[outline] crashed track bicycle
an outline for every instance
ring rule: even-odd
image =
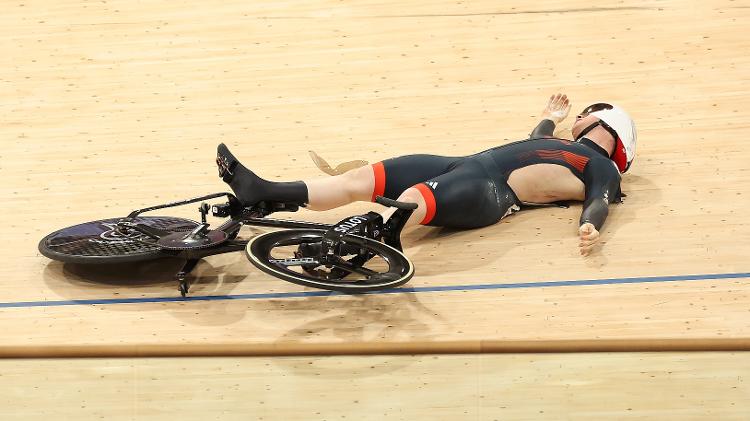
[[[141,262],[170,257],[184,260],[184,265],[176,275],[181,295],[186,297],[190,286],[188,276],[200,260],[208,256],[244,250],[251,263],[264,272],[281,279],[305,286],[348,293],[357,293],[393,288],[408,282],[414,274],[413,263],[404,255],[400,240],[400,232],[416,207],[414,203],[405,203],[378,196],[376,202],[384,206],[397,207],[396,212],[386,221],[376,212],[349,217],[333,225],[319,223],[268,218],[270,214],[281,211],[294,212],[300,208],[297,204],[277,202],[262,202],[250,207],[242,206],[234,195],[222,192],[136,210],[125,217],[99,220],[68,227],[49,234],[39,242],[39,251],[48,258],[66,263],[85,264],[99,264]],[[201,222],[171,216],[144,216],[144,213],[198,203]],[[282,229],[244,238],[239,236],[242,226],[262,226]],[[213,230],[207,221],[208,213],[225,220]],[[206,202],[226,198],[225,202],[210,205]]]

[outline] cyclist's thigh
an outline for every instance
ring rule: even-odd
[[[379,195],[396,200],[403,191],[416,184],[438,176],[451,170],[456,163],[460,162],[464,158],[458,157],[448,157],[432,155],[421,154],[417,155],[409,155],[385,160],[372,165],[375,176],[375,189],[372,199]]]
[[[426,225],[459,228],[477,228],[494,224],[506,216],[520,209],[520,203],[503,178],[490,176],[480,164],[473,162],[465,162],[453,170],[419,184],[417,188],[422,194],[428,207],[426,216],[422,223]]]

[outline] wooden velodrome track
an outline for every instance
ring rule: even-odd
[[[79,419],[152,417],[202,419],[222,413],[223,419],[328,419],[351,416],[372,419],[537,419],[588,418],[748,419],[750,360],[745,352],[685,353],[689,350],[742,351],[750,347],[750,230],[747,224],[750,109],[750,5],[747,1],[337,2],[74,2],[25,2],[5,1],[0,19],[0,190],[4,211],[0,275],[0,355],[16,358],[0,361],[0,419],[30,419],[62,414]],[[49,261],[35,250],[38,240],[52,230],[84,221],[125,215],[132,209],[225,190],[212,163],[216,144],[224,141],[260,175],[275,180],[323,177],[306,155],[311,149],[335,163],[356,159],[378,160],[408,153],[466,154],[525,137],[534,125],[549,93],[567,92],[577,109],[601,99],[619,102],[635,117],[639,132],[638,158],[623,181],[626,203],[612,207],[601,247],[587,259],[577,255],[576,225],[581,207],[525,211],[484,230],[459,232],[420,227],[406,232],[404,244],[418,272],[402,292],[353,296],[322,294],[262,274],[239,253],[210,257],[196,269],[190,300],[178,299],[172,263],[95,269]],[[377,206],[358,204],[324,213],[301,211],[291,218],[330,222]],[[518,354],[475,353],[527,351],[684,351],[674,353]],[[376,356],[305,357],[305,354],[380,353]],[[76,356],[131,357],[118,359],[26,359]],[[195,205],[174,213],[196,219]],[[221,358],[178,358],[192,355],[225,355]],[[462,355],[389,355],[466,352]]]

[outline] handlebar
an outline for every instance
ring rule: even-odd
[[[406,210],[415,210],[418,206],[416,203],[402,202],[381,196],[376,196],[375,202],[385,206],[391,207],[395,207],[399,209]]]

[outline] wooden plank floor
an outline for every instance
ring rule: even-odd
[[[6,261],[0,269],[0,318],[4,346],[168,344],[348,343],[374,341],[529,340],[538,339],[749,338],[750,230],[746,222],[749,146],[745,140],[750,122],[750,41],[745,32],[750,10],[742,1],[636,1],[625,6],[619,2],[550,1],[536,3],[454,2],[390,3],[287,2],[270,4],[181,2],[144,4],[120,1],[93,4],[62,0],[53,4],[8,3],[0,19],[0,49],[5,65],[0,67],[0,171],[5,230],[0,250]],[[305,290],[258,272],[239,253],[209,258],[197,268],[193,296],[243,296],[247,299],[91,305],[79,300],[176,297],[169,267],[117,267],[106,272],[48,261],[35,250],[38,239],[57,228],[89,220],[120,216],[136,208],[225,189],[212,165],[215,144],[226,141],[260,175],[273,179],[300,179],[321,176],[306,154],[312,148],[335,163],[353,159],[377,160],[407,153],[467,154],[524,137],[537,121],[548,94],[558,91],[569,93],[576,109],[601,98],[618,102],[631,112],[639,127],[639,155],[623,182],[628,201],[614,208],[604,230],[604,245],[587,259],[577,255],[576,223],[581,207],[528,211],[480,231],[452,232],[420,227],[406,233],[406,251],[418,268],[410,287],[497,285],[491,289],[378,295],[256,299],[246,295]],[[498,285],[579,280],[663,277],[678,276],[675,281],[505,288]],[[376,206],[359,204],[325,213],[301,212],[293,218],[332,221]],[[719,274],[718,279],[686,280],[685,275]],[[176,214],[196,217],[192,207]]]
[[[332,420],[336,419],[389,420],[567,420],[746,420],[750,409],[750,366],[747,353],[602,353],[598,354],[444,355],[355,357],[197,358],[180,359],[0,360],[0,416],[3,420],[72,419],[140,420],[144,419],[237,420]]]
[[[746,1],[657,1],[423,2],[364,1],[206,2],[59,1],[55,2],[4,2],[0,23],[0,194],[5,212],[0,247],[0,356],[22,350],[51,353],[69,346],[132,350],[180,345],[266,347],[329,346],[570,340],[746,340],[750,338],[750,229],[745,222],[750,153],[750,39],[746,33],[750,4]],[[639,129],[638,159],[622,182],[628,201],[613,208],[603,234],[605,244],[587,259],[577,255],[575,231],[580,208],[525,211],[482,231],[456,232],[420,227],[405,233],[406,250],[418,270],[406,293],[357,296],[284,296],[308,290],[259,273],[238,253],[210,258],[197,267],[192,296],[211,300],[175,300],[174,263],[94,269],[48,261],[35,250],[39,239],[55,229],[89,220],[121,216],[136,208],[225,189],[212,165],[215,145],[225,141],[260,175],[275,180],[320,177],[306,152],[313,149],[334,163],[355,159],[378,160],[407,153],[467,154],[524,137],[535,124],[548,94],[565,91],[577,108],[602,99],[618,102],[631,112]],[[568,354],[147,359],[0,359],[0,417],[4,419],[118,419],[278,419],[500,419],[748,419],[747,353]],[[322,214],[304,211],[290,217],[331,222],[376,206],[357,204]],[[196,217],[193,207],[176,211],[177,216]]]

